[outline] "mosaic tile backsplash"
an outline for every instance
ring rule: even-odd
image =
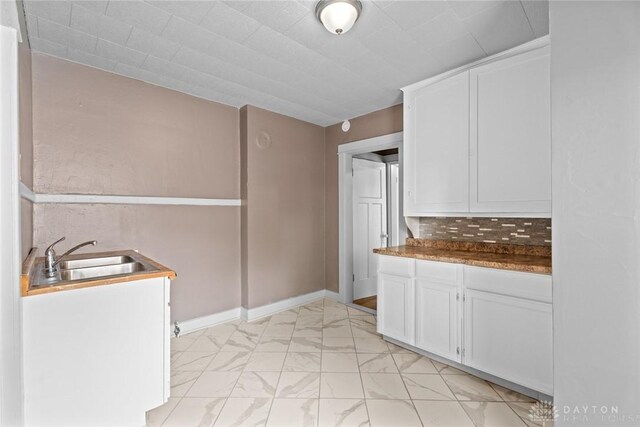
[[[551,246],[551,219],[547,218],[490,218],[466,217],[462,218],[448,217],[422,217],[420,221],[420,238],[430,240],[448,240],[474,242],[499,243],[521,245]]]

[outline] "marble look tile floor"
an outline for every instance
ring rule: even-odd
[[[147,413],[147,425],[187,427],[206,426],[330,427],[337,426],[403,427],[416,426],[497,426],[522,427],[539,425],[528,418],[528,411],[534,400],[387,342],[377,333],[375,316],[327,299],[251,322],[235,321],[171,339],[171,398],[166,404]]]

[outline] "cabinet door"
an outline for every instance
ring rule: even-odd
[[[405,104],[404,180],[405,194],[405,215],[416,216],[427,213],[454,212],[467,212],[469,208],[469,73],[466,71],[440,82],[406,93]]]
[[[547,47],[471,69],[470,77],[470,211],[478,212],[551,213],[551,151],[550,128],[550,84],[549,51]]]
[[[397,276],[380,273],[378,277],[378,332],[384,335],[412,345],[414,341],[413,337],[414,323],[412,301],[413,303],[413,279],[407,277]]]
[[[457,286],[431,282],[427,280],[418,278],[415,283],[416,299],[415,303],[416,335],[416,347],[451,360],[460,362],[459,317],[459,290]]]
[[[553,394],[552,351],[552,304],[511,297],[475,290],[466,290],[464,308],[465,327],[464,350],[463,364],[547,394]]]

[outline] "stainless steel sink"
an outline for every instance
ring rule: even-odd
[[[158,267],[152,264],[145,258],[132,251],[122,251],[126,253],[85,254],[74,256],[59,263],[59,269],[53,277],[48,277],[45,271],[43,258],[34,267],[34,274],[29,285],[31,289],[54,286],[63,286],[69,284],[104,279],[102,278],[120,277],[158,271]]]
[[[64,281],[70,281],[87,279],[101,277],[106,277],[123,275],[137,272],[146,271],[147,269],[141,262],[128,262],[126,263],[107,265],[102,265],[82,268],[64,269],[60,271],[60,278]]]
[[[61,269],[65,270],[92,267],[107,266],[125,264],[134,262],[134,258],[124,255],[122,256],[110,256],[93,258],[77,259],[61,261],[59,265]]]

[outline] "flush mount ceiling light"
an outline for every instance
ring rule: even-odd
[[[328,31],[334,34],[340,35],[349,31],[352,27],[359,17],[362,10],[362,3],[358,0],[320,0],[316,6],[316,16]]]

